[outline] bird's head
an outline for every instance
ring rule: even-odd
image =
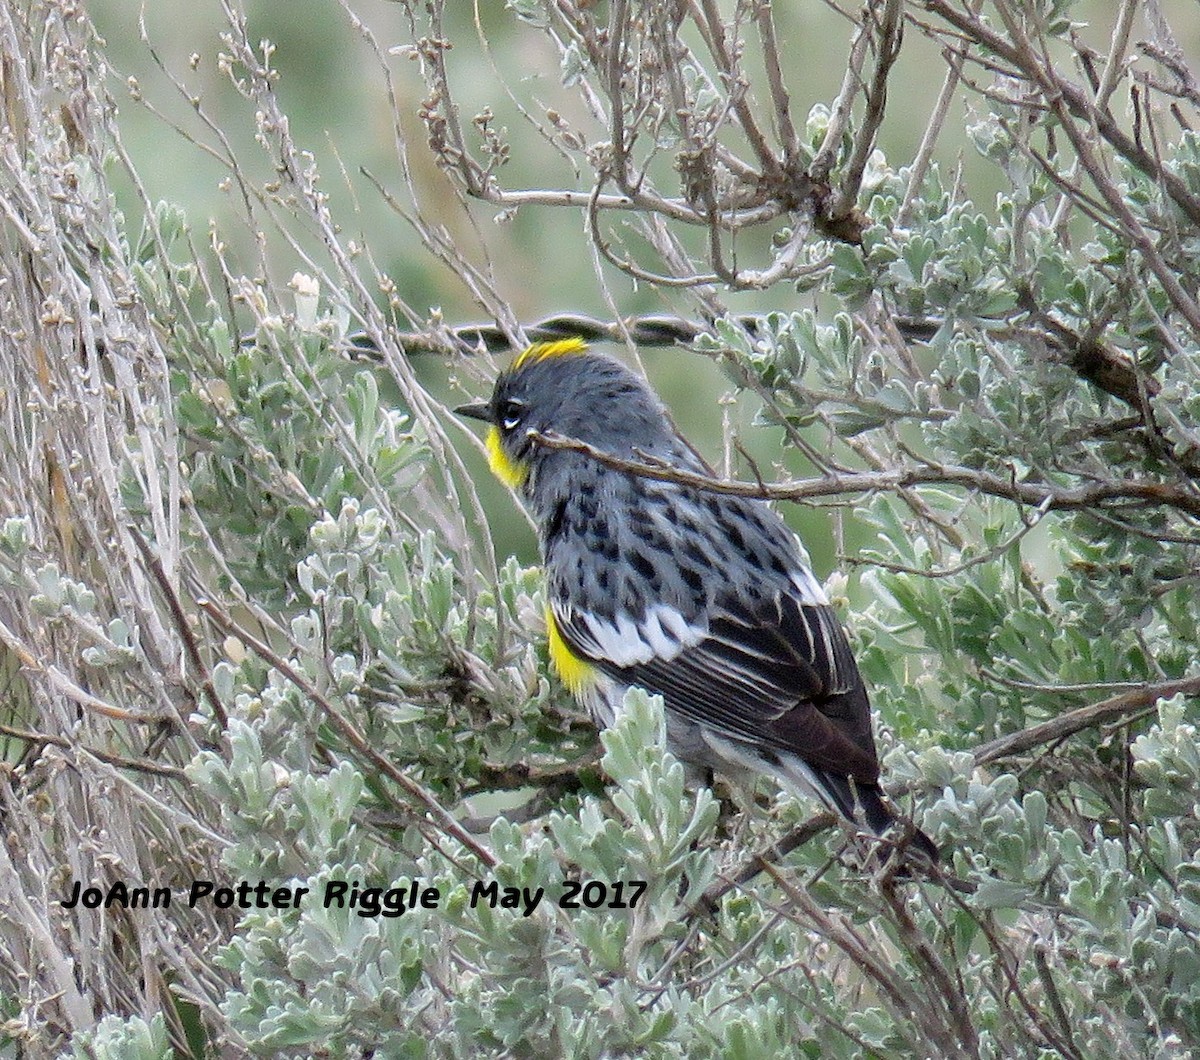
[[[511,488],[527,490],[549,463],[569,457],[568,453],[539,444],[537,435],[558,436],[581,441],[614,456],[632,458],[638,452],[659,452],[668,447],[675,434],[659,400],[641,379],[614,358],[589,351],[584,341],[576,338],[535,344],[524,350],[498,378],[489,401],[460,406],[455,412],[490,424],[485,443],[492,471]]]

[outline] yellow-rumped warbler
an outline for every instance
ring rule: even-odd
[[[664,698],[669,748],[694,772],[716,770],[738,780],[758,772],[816,796],[833,811],[880,836],[896,821],[881,796],[868,696],[838,618],[811,572],[803,545],[767,503],[629,473],[604,465],[585,452],[542,445],[532,434],[565,436],[617,457],[656,462],[705,476],[712,473],[676,431],[659,399],[644,382],[613,358],[588,351],[582,340],[570,339],[530,346],[499,376],[489,402],[461,406],[455,412],[489,423],[485,446],[495,474],[524,498],[537,523],[546,578],[550,660],[566,685],[589,709],[600,727],[610,725],[625,689],[634,684]],[[918,830],[913,843],[936,861],[935,845]]]

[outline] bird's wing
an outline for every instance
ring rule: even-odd
[[[721,736],[763,748],[791,752],[816,767],[869,784],[877,783],[879,772],[872,736],[869,706],[856,665],[835,612],[828,605],[805,603],[791,595],[782,594],[752,609],[728,603],[711,608],[706,626],[690,623],[670,608],[658,606],[636,623],[626,617],[618,624],[561,604],[551,605],[555,621],[568,647],[617,680],[661,694],[670,709]]]

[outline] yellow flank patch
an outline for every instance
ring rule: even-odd
[[[510,458],[502,447],[500,431],[495,425],[488,429],[485,441],[485,447],[490,467],[495,475],[510,489],[517,490],[523,485],[528,475],[528,469]]]
[[[549,653],[552,666],[571,693],[578,697],[597,680],[599,673],[595,666],[574,654],[564,640],[559,629],[551,608],[547,605],[546,613]]]
[[[513,362],[512,369],[517,370],[533,363],[546,359],[561,356],[582,353],[586,351],[587,345],[583,340],[577,337],[566,339],[532,344],[521,353]]]

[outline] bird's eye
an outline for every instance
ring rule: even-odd
[[[507,400],[500,406],[498,419],[501,427],[504,431],[512,431],[518,426],[524,417],[527,408],[523,402],[515,400]]]

